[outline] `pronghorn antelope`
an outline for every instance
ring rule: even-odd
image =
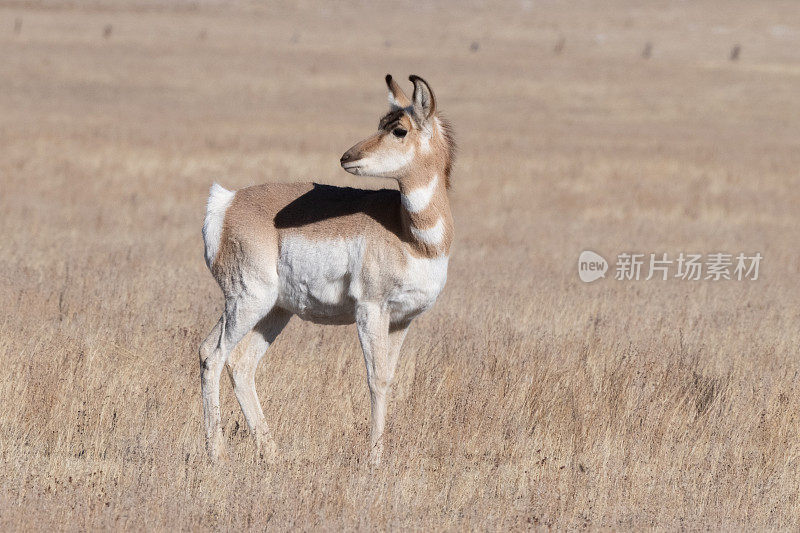
[[[255,391],[254,377],[258,362],[293,315],[320,324],[356,324],[364,356],[371,402],[370,461],[380,462],[388,393],[398,361],[400,349],[413,318],[431,307],[445,285],[453,227],[447,192],[455,147],[449,124],[437,114],[436,99],[428,84],[417,75],[409,78],[415,87],[411,101],[389,74],[386,78],[391,110],[381,118],[377,132],[349,149],[341,158],[341,166],[351,174],[395,179],[399,190],[362,190],[309,183],[289,184],[265,184],[230,192],[215,183],[211,188],[203,230],[206,263],[224,293],[226,309],[200,348],[203,405],[208,454],[214,460],[224,452],[220,417],[219,386],[224,365],[232,378],[235,394],[262,453],[275,454],[275,446]],[[232,354],[240,340],[245,345]]]

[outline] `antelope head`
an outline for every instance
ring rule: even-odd
[[[436,100],[433,92],[426,81],[415,75],[408,77],[414,86],[412,98],[408,98],[390,74],[385,79],[388,89],[390,111],[380,119],[377,132],[350,148],[341,158],[341,165],[347,172],[357,175],[401,179],[419,168],[428,167],[430,163],[446,163],[445,173],[449,175],[449,169],[452,150],[448,127],[437,116]]]

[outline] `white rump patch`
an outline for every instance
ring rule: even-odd
[[[441,216],[433,227],[425,229],[419,229],[413,226],[410,227],[412,234],[419,240],[431,245],[437,245],[441,243],[444,235],[444,224]]]
[[[429,205],[438,184],[439,176],[435,174],[427,186],[421,187],[413,190],[405,194],[401,194],[401,201],[404,208],[411,213],[418,213],[424,210]]]
[[[207,210],[202,232],[205,245],[205,257],[207,266],[211,268],[219,250],[225,214],[233,199],[236,193],[235,191],[230,191],[216,183],[211,186],[207,206]]]

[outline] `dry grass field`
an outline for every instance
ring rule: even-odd
[[[800,11],[796,2],[513,3],[271,4],[11,1],[0,8],[0,529],[526,529],[533,528],[800,529],[800,97]],[[457,230],[447,286],[435,307],[416,321],[408,336],[389,410],[384,464],[376,470],[365,465],[369,408],[364,366],[354,327],[324,327],[293,320],[258,368],[257,388],[282,455],[273,464],[259,461],[227,378],[222,382],[223,420],[231,459],[210,465],[204,451],[197,349],[223,308],[220,293],[204,263],[200,231],[208,188],[214,180],[232,189],[272,180],[305,180],[370,187],[393,186],[381,180],[349,176],[337,164],[341,153],[374,130],[387,105],[383,77],[388,71],[401,79],[414,72],[429,80],[461,143],[451,194]],[[615,281],[612,275],[589,285],[577,279],[577,256],[587,248],[614,259],[619,252],[762,252],[758,281]]]

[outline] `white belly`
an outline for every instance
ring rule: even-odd
[[[394,323],[406,321],[430,308],[445,285],[449,257],[443,256],[431,259],[413,257],[407,253],[403,264],[388,263],[367,269],[379,275],[364,275],[365,239],[312,240],[299,236],[287,236],[282,240],[277,268],[279,281],[278,306],[296,314],[306,320],[320,323],[345,324],[354,322],[356,306],[363,300],[377,301],[390,311],[390,320]]]
[[[286,237],[282,242],[279,260],[277,265],[280,291],[277,304],[305,319],[323,323],[352,323],[354,319],[355,305],[360,296],[358,277],[352,274],[361,271],[364,248],[364,238],[317,241],[298,236]]]

